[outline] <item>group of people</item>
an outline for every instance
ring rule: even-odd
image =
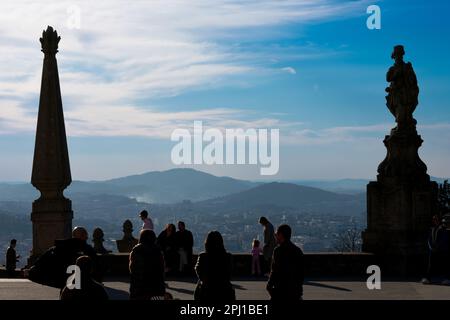
[[[153,229],[153,224],[146,210],[140,213],[143,224],[138,243],[132,250],[129,256],[130,288],[130,299],[143,300],[167,299],[172,297],[166,290],[165,277],[169,274],[194,271],[198,278],[194,296],[195,301],[235,301],[235,292],[231,283],[232,267],[232,255],[226,251],[222,235],[217,231],[209,232],[204,243],[204,251],[200,253],[194,266],[191,263],[192,259],[193,237],[183,221],[178,221],[178,232],[173,224],[168,224],[157,237]],[[29,271],[29,278],[33,281],[62,289],[60,298],[64,300],[77,299],[89,299],[106,300],[108,296],[101,282],[104,270],[94,249],[87,243],[88,233],[84,227],[74,227],[71,239],[59,240],[35,262]],[[304,256],[302,250],[291,241],[292,230],[287,224],[281,224],[276,230],[266,217],[261,217],[258,222],[264,227],[264,237],[262,245],[258,239],[253,239],[252,252],[252,275],[260,275],[262,270],[267,270],[268,279],[266,288],[272,300],[301,300],[303,293],[304,271]],[[444,276],[443,284],[450,284],[450,220],[434,216],[428,242],[429,256],[427,275],[422,282],[427,285],[437,276]],[[81,290],[67,287],[67,266],[76,264],[81,272]],[[19,257],[15,250],[17,241],[13,238],[7,251],[7,271],[12,277]],[[264,266],[259,265],[263,256]]]
[[[166,274],[193,269],[198,279],[193,298],[199,301],[232,301],[236,299],[234,289],[231,283],[232,267],[232,256],[225,248],[222,236],[217,230],[209,232],[204,243],[204,251],[199,254],[195,266],[191,266],[193,241],[192,233],[186,230],[184,222],[178,221],[178,232],[173,224],[169,224],[157,237],[153,229],[153,224],[146,211],[140,213],[143,224],[138,243],[132,250],[129,256],[130,288],[130,299],[141,300],[157,300],[173,298],[166,290]],[[99,257],[88,243],[88,231],[82,227],[74,227],[71,239],[57,240],[54,246],[41,255],[28,271],[28,276],[32,281],[62,289],[59,296],[63,300],[108,300],[108,294],[101,283],[104,270]],[[273,300],[300,300],[303,292],[303,252],[291,240],[291,228],[287,225],[280,225],[274,233],[274,227],[264,216],[259,221],[264,227],[264,240],[263,247],[259,249],[258,241],[254,241],[253,256],[259,259],[252,259],[252,267],[255,274],[262,270],[258,263],[262,252],[266,266],[270,271],[268,275],[267,290]],[[81,272],[81,288],[73,287],[73,283],[66,283],[69,276],[66,272],[67,267],[75,264]],[[13,251],[9,251],[9,254],[16,262],[18,258]],[[11,247],[16,246],[13,241]]]
[[[279,226],[275,233],[273,225],[265,217],[261,217],[259,221],[264,226],[264,241],[263,248],[259,248],[259,240],[253,241],[252,258],[252,272],[256,274],[261,272],[260,262],[260,254],[263,253],[264,259],[270,270],[267,286],[267,290],[273,300],[301,300],[303,293],[304,270],[303,251],[291,241],[291,228],[285,224]],[[167,296],[165,282],[165,275],[168,270],[167,266],[173,262],[177,246],[176,234],[174,225],[168,225],[164,231],[157,237],[153,230],[146,228],[148,215],[140,215],[144,222],[143,229],[140,233],[139,243],[131,250],[129,266],[131,279],[130,284],[130,299],[144,300],[163,299]],[[232,255],[226,251],[222,235],[217,231],[210,231],[207,236],[204,245],[204,251],[199,254],[194,268],[198,279],[194,295],[194,300],[211,302],[220,301],[235,301],[235,292],[231,283],[232,267]]]
[[[164,230],[160,233],[156,239],[156,243],[161,250],[165,261],[165,272],[170,275],[173,274],[190,274],[192,269],[192,257],[194,241],[192,233],[186,229],[186,224],[182,221],[178,221],[178,232],[174,224],[167,224]],[[146,210],[144,210],[139,215],[143,222],[142,230],[147,230],[154,231],[153,223]]]

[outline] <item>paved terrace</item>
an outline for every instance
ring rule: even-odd
[[[381,290],[367,290],[365,279],[351,279],[353,280],[335,278],[330,280],[318,279],[307,279],[304,288],[304,300],[450,300],[450,286],[436,285],[424,285],[416,280],[411,281],[383,280]],[[0,279],[0,300],[58,300],[59,290],[34,283],[26,279]],[[269,296],[265,290],[265,279],[255,279],[236,278],[233,282],[238,300],[267,300]],[[183,279],[169,279],[167,283],[169,292],[173,294],[175,299],[192,300],[196,280],[189,278]],[[120,300],[128,299],[129,282],[126,277],[106,279],[104,283],[111,299]]]

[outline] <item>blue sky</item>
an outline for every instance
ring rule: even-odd
[[[76,2],[80,15],[80,29],[68,27],[73,1],[44,1],[40,4],[18,0],[3,5],[0,19],[0,181],[30,180],[42,61],[38,38],[47,25],[55,26],[62,38],[58,60],[73,179],[81,180],[101,179],[175,167],[170,160],[171,147],[170,134],[175,128],[192,128],[194,120],[202,120],[206,126],[217,128],[280,128],[280,171],[273,179],[307,179],[374,178],[378,163],[386,156],[382,140],[395,122],[385,106],[385,74],[392,62],[390,55],[393,45],[404,44],[406,52],[405,60],[412,62],[418,77],[420,90],[419,105],[415,113],[419,132],[425,141],[420,153],[433,176],[450,177],[450,60],[449,24],[445,22],[450,12],[449,1],[338,1],[328,0],[306,1],[216,1],[135,1],[131,6],[122,1]],[[261,179],[258,165],[202,165],[193,167],[215,174],[248,179]],[[376,3],[381,9],[381,30],[368,30],[366,7]]]

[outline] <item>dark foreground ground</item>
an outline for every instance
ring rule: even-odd
[[[304,300],[450,300],[450,287],[438,284],[428,285],[421,284],[417,278],[410,281],[400,280],[382,280],[381,290],[368,290],[365,279],[336,279],[308,279],[304,286]],[[0,300],[51,300],[58,299],[60,290],[33,283],[25,279],[0,279]],[[265,289],[265,279],[257,279],[241,278],[233,280],[238,300],[266,300],[270,298]],[[168,279],[168,290],[176,299],[187,300],[192,300],[195,286],[195,280],[190,278]],[[104,284],[111,299],[120,300],[128,299],[129,282],[127,278],[111,278],[105,280]]]

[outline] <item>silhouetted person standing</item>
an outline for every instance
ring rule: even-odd
[[[185,272],[190,274],[192,271],[192,261],[193,247],[194,243],[193,236],[191,231],[185,229],[185,223],[182,221],[178,221],[178,231],[176,232],[177,244],[179,256],[179,269],[180,273]]]
[[[275,246],[276,246],[276,242],[273,225],[269,222],[267,218],[263,216],[264,217],[260,217],[259,222],[263,227],[264,229],[264,236],[263,255],[266,262],[265,270],[266,269],[270,269],[271,261],[271,260]]]
[[[19,260],[20,256],[16,255],[16,251],[15,248],[17,243],[17,239],[13,239],[10,241],[10,245],[7,249],[6,256],[6,268],[8,277],[11,278],[15,277],[15,274],[16,264]]]
[[[221,234],[217,231],[211,231],[207,236],[205,243],[205,252],[200,253],[195,268],[199,280],[194,294],[194,299],[203,302],[218,302],[231,301],[235,300],[235,292],[230,281],[231,277],[232,263],[232,255],[226,252]]]
[[[179,266],[178,245],[176,235],[176,229],[174,224],[168,224],[164,230],[160,233],[157,239],[157,243],[163,252],[166,265],[166,271],[168,274],[172,274],[178,270]]]
[[[252,275],[260,276],[261,275],[260,256],[262,252],[262,249],[260,248],[260,244],[259,240],[255,239],[254,239],[252,243],[252,249],[251,253],[252,257],[252,263],[251,267]]]
[[[444,239],[445,243],[443,247],[444,251],[445,249],[445,253],[444,270],[445,270],[444,275],[445,279],[441,283],[445,285],[450,285],[450,215],[449,217],[448,215],[443,217],[442,222],[445,234]]]
[[[146,210],[142,210],[139,215],[142,221],[143,221],[142,230],[154,230],[154,227],[153,222],[150,217],[149,219],[148,213]]]
[[[427,272],[426,277],[422,279],[422,284],[430,284],[434,277],[440,276],[448,272],[445,268],[446,263],[449,249],[448,238],[448,232],[445,227],[441,222],[439,216],[435,215],[432,219],[432,225],[429,236],[428,240],[429,256]]]
[[[285,224],[279,226],[276,233],[276,236],[278,244],[274,251],[269,279],[267,284],[267,288],[272,300],[277,301],[301,300],[303,293],[304,271],[304,264],[303,253],[301,249],[291,242],[291,228]]]
[[[149,300],[164,296],[165,294],[164,267],[164,258],[160,248],[156,244],[156,234],[151,230],[142,230],[140,234],[139,244],[135,246],[130,254],[129,267],[131,279],[130,280],[130,299]]]
[[[66,285],[61,292],[60,296],[60,300],[90,301],[109,300],[108,296],[103,286],[99,283],[94,280],[92,276],[93,268],[93,263],[92,259],[88,256],[81,256],[76,260],[76,264],[79,268],[80,273],[80,287],[78,290],[76,287],[71,289]]]

